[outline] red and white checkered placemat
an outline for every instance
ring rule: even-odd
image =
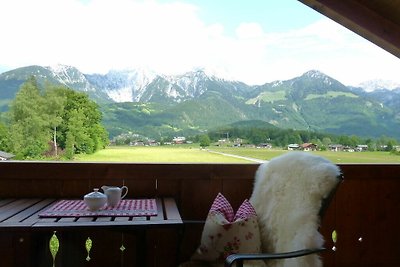
[[[121,200],[118,206],[112,208],[106,205],[101,209],[97,211],[90,211],[87,207],[83,200],[61,200],[57,202],[52,206],[38,215],[41,217],[68,217],[103,216],[133,216],[137,217],[142,216],[157,216],[157,207],[155,199],[127,199],[125,200]]]

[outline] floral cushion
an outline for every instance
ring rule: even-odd
[[[201,244],[192,257],[192,260],[211,261],[224,261],[228,255],[238,253],[260,253],[260,248],[261,244],[256,212],[250,202],[246,199],[241,205],[235,215],[231,205],[223,195],[219,193],[213,203],[208,214],[202,234],[201,240]]]

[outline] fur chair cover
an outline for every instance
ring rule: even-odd
[[[337,176],[341,174],[338,167],[324,158],[305,152],[290,152],[260,165],[256,173],[254,189],[250,201],[253,205],[258,215],[262,246],[262,251],[266,253],[271,252],[286,252],[309,248],[318,248],[323,246],[324,240],[318,229],[320,225],[320,219],[318,215],[321,205],[322,199],[327,197],[338,182]],[[266,261],[267,266],[282,267],[319,267],[323,265],[318,255],[314,254],[307,256],[282,260]]]

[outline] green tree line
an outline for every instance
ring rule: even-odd
[[[219,128],[218,130],[209,131],[207,135],[212,142],[215,142],[228,136],[232,140],[238,138],[243,139],[245,143],[257,145],[263,143],[268,143],[276,147],[285,147],[290,144],[315,143],[321,150],[328,149],[329,145],[336,144],[340,144],[344,146],[355,147],[358,145],[368,145],[368,149],[371,151],[383,150],[391,152],[398,143],[396,139],[384,136],[377,139],[363,138],[353,135],[337,135],[325,133],[288,129],[261,127],[232,127]],[[204,134],[195,138],[199,141],[200,137],[204,138]]]
[[[75,91],[63,86],[55,85],[48,83],[45,84],[43,90],[40,89],[36,79],[32,76],[21,86],[15,98],[11,103],[5,122],[0,123],[0,150],[6,151],[14,154],[16,159],[36,159],[52,157],[72,159],[75,154],[86,153],[92,153],[104,147],[108,144],[108,134],[101,123],[102,116],[96,103],[90,100],[86,94]]]

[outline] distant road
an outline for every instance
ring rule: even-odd
[[[222,155],[236,158],[244,159],[250,161],[256,162],[259,163],[263,163],[267,162],[267,160],[263,160],[249,157],[242,156],[231,154],[220,152],[215,151],[207,149],[208,152]]]

